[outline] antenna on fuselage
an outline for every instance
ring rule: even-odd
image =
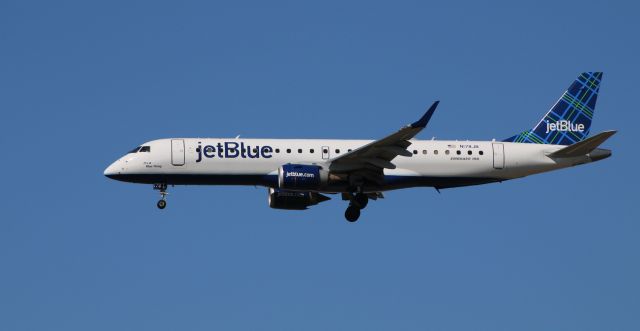
[[[238,135],[234,138],[237,139],[241,138],[240,137],[240,135]]]

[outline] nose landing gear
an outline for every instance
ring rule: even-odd
[[[165,208],[167,204],[166,200],[166,196],[169,194],[166,192],[167,188],[167,184],[164,183],[160,184],[154,184],[153,190],[157,190],[160,192],[161,198],[157,203],[157,207],[160,209],[164,209]]]

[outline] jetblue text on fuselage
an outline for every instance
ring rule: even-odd
[[[197,157],[196,162],[201,162],[205,158],[272,158],[273,148],[270,146],[255,146],[245,145],[244,142],[219,142],[214,145],[208,145],[202,146],[200,141],[196,149]]]
[[[546,122],[546,133],[549,133],[550,131],[573,132],[583,132],[586,126],[582,123],[574,124],[570,121],[565,120],[561,120],[554,123]]]

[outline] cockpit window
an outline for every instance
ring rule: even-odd
[[[142,146],[139,151],[140,152],[150,152],[150,146]]]
[[[136,153],[141,149],[141,146],[139,146],[135,148],[127,153],[127,154]]]

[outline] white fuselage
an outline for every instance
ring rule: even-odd
[[[368,144],[370,140],[272,139],[193,138],[158,139],[145,144],[149,151],[127,154],[108,167],[104,174],[112,178],[129,182],[195,185],[258,185],[277,188],[278,168],[287,163],[324,166],[332,159]],[[365,191],[381,191],[409,187],[428,186],[443,188],[497,182],[594,161],[587,155],[578,157],[557,159],[546,156],[567,146],[556,145],[487,141],[461,141],[411,140],[411,144],[407,149],[412,156],[397,156],[393,161],[396,169],[384,169],[384,184],[365,187]],[[341,188],[328,188],[320,191],[339,192]]]

